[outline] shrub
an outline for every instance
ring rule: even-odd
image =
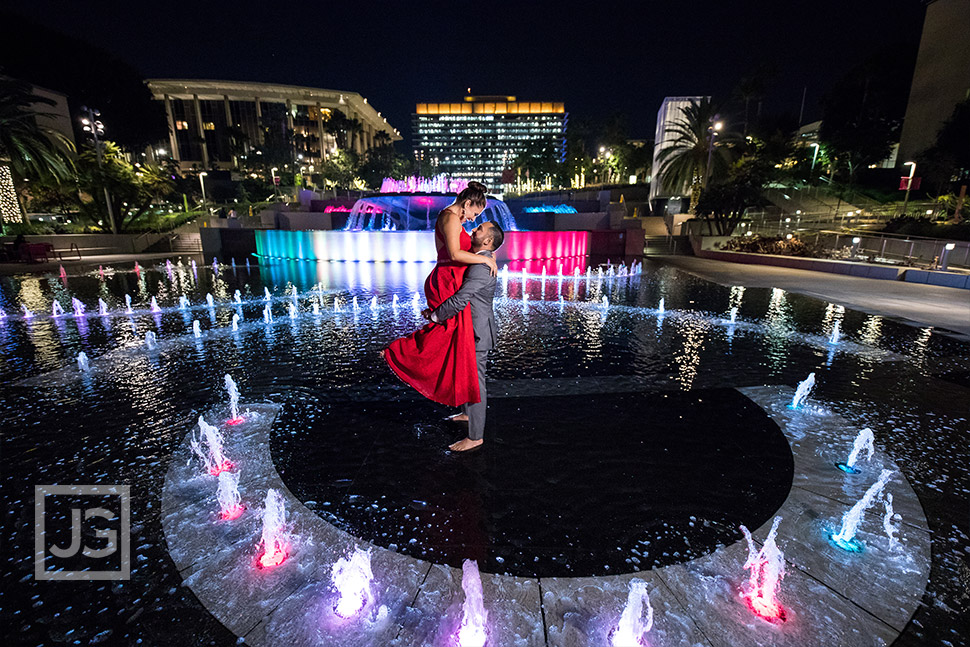
[[[719,245],[718,248],[727,251],[806,257],[819,257],[825,254],[817,245],[807,243],[795,236],[790,239],[780,237],[765,237],[757,235],[752,236],[734,237]]]

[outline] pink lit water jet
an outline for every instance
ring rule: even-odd
[[[271,488],[267,492],[262,518],[263,524],[260,544],[262,552],[256,561],[261,568],[272,568],[283,563],[289,555],[289,537],[285,523],[285,504],[282,495],[276,490]]]
[[[222,472],[233,469],[234,465],[226,456],[223,449],[224,438],[217,428],[206,423],[201,415],[198,421],[201,433],[201,438],[197,439],[193,436],[190,440],[190,448],[203,464],[205,469],[210,475],[217,476]],[[202,449],[204,444],[207,449]]]
[[[457,193],[468,187],[468,180],[450,178],[444,175],[438,175],[430,178],[415,176],[410,176],[400,180],[385,178],[382,183],[381,193]]]
[[[370,551],[365,551],[356,546],[351,556],[339,559],[332,567],[332,582],[338,593],[339,598],[334,608],[335,613],[341,618],[348,619],[355,616],[363,609],[371,595],[370,586],[373,576],[371,565]]]
[[[457,640],[459,647],[484,647],[487,640],[486,624],[487,620],[487,613],[484,608],[482,583],[476,560],[465,560],[463,564],[462,586],[465,597],[462,607],[461,621],[457,633]]]
[[[224,471],[218,475],[218,481],[217,500],[220,506],[220,518],[225,521],[234,520],[241,516],[245,509],[241,502],[241,498],[238,489],[239,473]]]
[[[785,573],[785,563],[783,554],[778,547],[775,541],[777,530],[782,518],[776,516],[767,538],[760,550],[756,549],[754,542],[749,531],[742,524],[741,528],[748,545],[748,557],[743,567],[750,571],[749,580],[746,587],[742,587],[742,597],[749,608],[755,615],[770,623],[779,624],[786,621],[787,615],[777,598],[779,584]]]

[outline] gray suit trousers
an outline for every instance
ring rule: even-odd
[[[463,411],[468,417],[468,437],[473,440],[479,440],[483,438],[485,424],[487,404],[486,379],[486,364],[489,350],[476,350],[476,356],[479,382],[480,400],[478,403],[467,403],[463,405]]]

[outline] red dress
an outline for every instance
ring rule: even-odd
[[[431,400],[449,406],[459,406],[466,403],[478,403],[480,399],[474,337],[470,305],[459,314],[439,324],[430,323],[412,334],[392,342],[385,351],[384,358],[400,379]],[[437,264],[426,280],[424,287],[428,307],[434,309],[458,291],[468,265],[448,260],[447,248],[443,245],[438,251]],[[460,249],[467,251],[471,248],[471,238],[463,228],[460,234]],[[435,237],[437,243],[438,233],[436,224]]]

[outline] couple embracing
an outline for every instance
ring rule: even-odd
[[[437,253],[437,263],[425,282],[424,288],[428,306],[422,314],[430,323],[408,336],[395,340],[381,354],[399,378],[429,399],[448,406],[462,406],[462,413],[452,416],[451,420],[468,422],[468,436],[448,448],[458,452],[472,450],[482,445],[486,410],[486,364],[488,352],[494,347],[496,332],[492,304],[495,291],[497,268],[493,252],[501,246],[505,233],[497,223],[486,220],[468,235],[462,224],[477,219],[487,204],[486,187],[477,182],[469,182],[468,187],[460,192],[453,203],[440,212],[435,222],[434,237]]]

